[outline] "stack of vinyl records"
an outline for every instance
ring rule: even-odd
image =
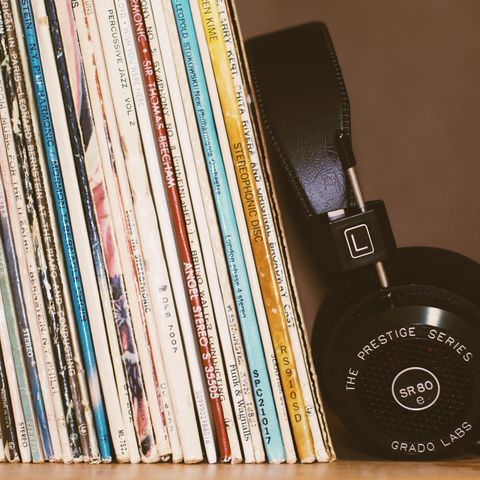
[[[223,0],[0,0],[0,235],[0,460],[14,462],[201,462],[262,463],[329,461],[334,455],[327,432],[272,185],[233,3]]]

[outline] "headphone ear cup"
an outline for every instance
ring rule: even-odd
[[[397,254],[385,263],[393,285],[406,285],[411,284],[435,286],[447,291],[453,292],[463,297],[474,304],[480,304],[480,264],[464,256],[454,252],[438,248],[424,247],[410,247],[399,249]]]
[[[322,389],[332,407],[350,430],[362,437],[362,444],[371,444],[378,454],[389,441],[388,434],[395,429],[388,430],[391,419],[388,414],[384,415],[377,429],[371,428],[364,411],[356,410],[353,414],[345,393],[345,370],[341,366],[345,356],[349,354],[349,343],[355,343],[355,336],[370,331],[372,338],[384,329],[391,328],[389,315],[393,315],[404,307],[419,306],[434,307],[453,314],[465,321],[462,325],[456,323],[452,329],[461,337],[470,340],[477,346],[480,326],[480,265],[456,253],[430,248],[408,248],[399,250],[397,255],[388,260],[385,265],[391,286],[387,295],[379,287],[374,268],[360,269],[343,276],[324,302],[316,320],[312,337],[312,349]],[[403,342],[403,347],[392,356],[377,357],[376,363],[380,370],[374,370],[370,361],[370,375],[374,377],[381,376],[384,362],[386,370],[390,361],[397,362],[397,366],[408,358],[407,364],[414,358],[419,358],[418,362],[425,365],[433,357],[445,358],[440,365],[443,377],[447,377],[447,359],[450,352],[437,351],[437,355],[424,352],[434,351],[438,346],[433,342],[433,351],[425,344],[423,358],[420,343],[411,340]],[[465,410],[472,410],[472,403],[478,410],[478,370],[461,390],[465,392]],[[382,312],[387,312],[387,321],[375,325],[375,317]],[[374,409],[381,401],[374,394],[368,401]],[[408,315],[398,321],[397,325],[409,326]],[[384,448],[382,453],[389,455],[395,453]],[[453,447],[444,453],[452,454],[456,451]],[[454,446],[460,449],[462,441]],[[383,397],[392,397],[388,392]]]
[[[437,287],[443,291],[446,297],[452,292],[480,308],[480,265],[474,261],[462,255],[446,250],[427,247],[410,247],[398,249],[395,255],[391,257],[385,262],[385,266],[391,287],[412,285]],[[367,267],[349,272],[337,279],[317,315],[312,334],[312,347],[315,357],[324,350],[325,343],[329,341],[330,333],[346,312],[356,305],[360,305],[373,294],[379,291],[378,278],[374,268]]]

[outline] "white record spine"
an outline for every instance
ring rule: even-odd
[[[194,22],[206,77],[218,134],[228,180],[245,256],[248,274],[254,299],[258,322],[261,334],[276,407],[284,444],[287,463],[296,463],[296,454],[287,412],[284,395],[267,320],[260,287],[240,196],[221,107],[213,71],[198,4],[198,0],[190,0],[190,5]]]

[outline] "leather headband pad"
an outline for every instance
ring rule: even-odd
[[[297,197],[308,217],[347,207],[349,197],[347,183],[335,146],[335,134],[340,129],[350,131],[350,106],[343,80],[327,28],[321,23],[312,23],[252,39],[246,43],[247,52],[260,111],[268,140],[288,177]]]

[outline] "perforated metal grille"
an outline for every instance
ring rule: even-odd
[[[371,354],[364,364],[359,377],[358,394],[365,414],[379,431],[389,435],[394,432],[405,441],[420,442],[458,427],[459,421],[472,405],[472,396],[478,393],[477,379],[472,362],[465,362],[453,348],[437,341],[422,338],[394,342],[385,346]],[[440,394],[437,401],[429,408],[419,411],[405,409],[395,401],[392,391],[392,382],[398,373],[410,367],[419,367],[427,369],[437,377],[440,384]]]

